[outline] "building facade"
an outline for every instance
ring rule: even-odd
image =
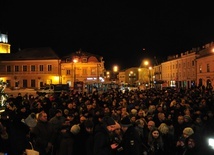
[[[27,88],[39,89],[45,85],[54,84],[68,84],[73,89],[83,90],[86,86],[89,92],[94,88],[93,87],[101,88],[105,82],[104,77],[104,73],[105,71],[103,58],[100,56],[94,55],[90,53],[84,52],[80,50],[69,55],[59,58],[57,54],[49,47],[45,47],[43,48],[34,48],[26,49],[13,53],[0,54],[0,79],[8,83],[8,87],[12,89]]]
[[[210,43],[205,45],[203,49],[200,51],[199,52],[197,59],[197,82],[198,86],[202,86],[209,89],[213,89],[214,85],[214,43],[212,42]]]
[[[68,84],[73,89],[86,89],[90,91],[95,87],[99,89],[104,90],[107,84],[112,83],[106,72],[104,64],[103,57],[79,50],[61,58],[49,47],[25,49],[14,53],[10,53],[10,45],[8,42],[7,35],[0,33],[0,80],[6,81],[8,83],[8,87],[13,88],[33,88],[38,89],[47,84]],[[206,88],[214,88],[214,43],[212,42],[198,48],[193,48],[191,51],[187,51],[183,53],[168,57],[167,61],[151,66],[148,61],[143,60],[139,66],[141,67],[132,67],[118,72],[117,76],[118,84],[125,84],[139,86],[143,85],[148,88],[155,88],[162,89],[162,87],[167,87],[190,88],[196,86],[202,86]]]
[[[21,51],[15,52],[17,53],[1,54],[0,57],[0,79],[7,82],[9,87],[13,89],[26,88],[36,88],[38,89],[43,86],[47,84],[54,84],[59,83],[60,79],[60,62],[61,60],[59,58],[52,49],[48,48],[36,48],[32,49],[25,49]]]

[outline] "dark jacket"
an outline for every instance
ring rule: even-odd
[[[85,127],[82,122],[82,124],[80,124],[80,128],[81,128],[79,133],[75,136],[74,145],[74,150],[73,154],[76,155],[93,155],[93,144],[94,144],[93,140],[94,136],[93,133],[90,133],[86,131]]]
[[[35,147],[34,149],[40,152],[41,155],[46,155],[46,150],[48,143],[50,143],[54,144],[55,139],[57,134],[56,134],[54,129],[49,122],[46,122],[38,121],[37,125],[32,129],[30,133],[33,139]]]
[[[118,148],[119,154],[124,155],[139,155],[141,154],[141,150],[140,147],[142,147],[140,137],[137,131],[134,126],[130,126],[126,131],[123,136],[122,139],[121,145]]]
[[[112,150],[111,147],[111,141],[110,134],[107,129],[106,126],[102,125],[98,125],[95,129],[94,141],[94,145],[93,149],[94,155],[111,155]]]

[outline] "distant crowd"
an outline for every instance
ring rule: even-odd
[[[200,155],[202,154],[209,155],[214,153],[214,151],[208,142],[208,138],[214,138],[214,93],[211,89],[207,89],[203,87],[195,87],[190,89],[178,88],[170,88],[163,90],[152,89],[140,90],[127,90],[124,92],[118,89],[110,89],[106,92],[100,93],[95,89],[91,93],[78,91],[66,92],[59,94],[47,94],[43,96],[19,93],[18,96],[9,95],[6,102],[5,111],[1,113],[0,124],[0,154],[7,153],[10,155],[23,155],[27,154],[26,149],[32,149],[31,142],[34,148],[41,155]]]

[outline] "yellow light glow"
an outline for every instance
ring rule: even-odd
[[[0,77],[0,81],[3,80],[1,81],[6,82],[6,78]]]
[[[149,65],[149,61],[147,60],[145,60],[144,63],[145,66],[148,66]]]
[[[115,72],[118,72],[118,66],[116,64],[113,68],[114,73]]]
[[[73,62],[76,63],[78,62],[78,59],[73,59]]]
[[[52,77],[53,81],[51,81],[55,84],[57,84],[59,81],[59,76],[53,76],[53,79]]]

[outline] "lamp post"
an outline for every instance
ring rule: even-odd
[[[132,86],[133,85],[133,81],[134,75],[133,71],[130,71],[129,73],[129,77],[130,85]]]
[[[76,75],[76,68],[75,63],[79,62],[78,61],[76,58],[74,59],[73,60],[73,88],[75,89]]]
[[[152,67],[150,65],[149,70],[149,87],[152,88],[152,80],[153,82],[152,77]]]
[[[151,84],[150,77],[151,76],[150,73],[150,69],[148,67],[150,62],[148,60],[144,60],[143,63],[143,64],[145,67],[147,71],[147,79],[149,87],[150,88],[151,88]]]
[[[117,82],[117,78],[118,66],[116,65],[113,66],[113,71],[114,75],[113,79]]]

